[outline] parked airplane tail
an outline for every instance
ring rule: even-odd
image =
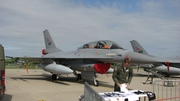
[[[43,55],[50,53],[59,52],[63,50],[58,49],[55,44],[48,30],[44,30],[43,33],[44,33],[44,37],[46,49],[43,49],[42,52]]]
[[[149,55],[145,50],[136,40],[134,40],[130,41],[130,42],[135,53],[136,52],[144,54]]]

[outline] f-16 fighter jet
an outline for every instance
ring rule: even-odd
[[[127,50],[121,47],[121,46],[114,42],[109,40],[100,40],[87,43],[83,45],[77,49],[72,51],[64,52],[56,47],[50,35],[48,30],[43,30],[45,43],[46,48],[42,50],[42,57],[23,57],[21,58],[36,61],[40,61],[41,63],[39,66],[43,69],[47,71],[52,73],[52,80],[55,80],[59,74],[65,74],[72,73],[76,76],[77,80],[85,79],[92,80],[94,85],[96,86],[100,85],[96,79],[96,73],[105,74],[108,72],[112,72],[112,71],[111,67],[110,69],[111,63],[121,63],[126,57],[130,57],[132,61],[132,63],[145,63],[143,64],[152,63],[161,63],[165,64],[167,61],[171,66],[171,63],[179,63],[180,65],[180,61],[175,60],[161,59],[162,60],[157,59],[157,58],[142,54]]]

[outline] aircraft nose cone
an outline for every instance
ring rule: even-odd
[[[74,72],[70,69],[68,69],[67,71],[68,73],[72,73]]]
[[[151,56],[146,55],[134,52],[130,52],[132,51],[129,52],[125,55],[130,58],[131,58],[132,63],[156,63],[157,61],[155,60],[157,59]]]

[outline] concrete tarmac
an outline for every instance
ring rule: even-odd
[[[80,82],[80,83],[76,81],[76,77],[72,74],[66,75],[62,75],[60,76],[58,81],[56,82],[52,82],[51,79],[51,74],[47,72],[40,69],[35,70],[29,70],[28,74],[25,69],[6,69],[6,79],[5,77],[6,90],[3,101],[78,101],[79,96],[84,94],[84,83],[85,81]],[[102,74],[104,75],[98,74],[99,86],[97,87],[93,86],[92,81],[87,81],[91,86],[95,90],[100,93],[100,92],[104,92],[113,91],[114,82],[113,82],[112,78],[112,74]],[[143,71],[137,72],[135,70],[135,74],[132,81],[130,87],[129,85],[129,89],[137,89],[147,91],[153,91],[153,86],[150,84],[143,84],[147,77],[147,73]],[[159,78],[155,78],[154,80],[160,80]]]

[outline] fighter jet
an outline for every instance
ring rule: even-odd
[[[132,63],[163,63],[167,62],[172,63],[176,63],[180,64],[180,61],[174,60],[166,60],[166,59],[159,61],[157,58],[142,54],[131,51],[128,50],[121,47],[121,46],[114,42],[110,40],[100,40],[87,43],[72,51],[64,52],[56,47],[56,46],[53,40],[50,35],[48,30],[43,30],[45,43],[46,48],[42,50],[42,54],[44,54],[40,57],[20,57],[23,59],[37,61],[41,62],[40,67],[46,71],[51,72],[52,74],[52,80],[55,80],[59,74],[65,74],[72,73],[76,76],[77,80],[85,79],[92,80],[94,85],[97,86],[99,85],[98,80],[96,80],[96,73],[105,74],[108,72],[112,72],[112,70],[110,67],[112,62],[113,63],[121,63],[126,57],[130,57],[132,59]]]
[[[169,77],[171,75],[180,75],[180,68],[179,68],[177,64],[176,66],[178,67],[174,67],[175,65],[169,67],[170,70],[168,72],[167,66],[164,66],[166,65],[159,63],[155,63],[157,64],[144,64],[140,65],[142,64],[138,65],[146,70],[149,69],[153,69],[153,70],[158,72],[158,73],[162,74],[167,77]],[[148,54],[146,50],[135,40],[134,40],[130,41],[130,42],[134,51],[135,52],[143,54],[151,57],[155,57],[155,56]]]

